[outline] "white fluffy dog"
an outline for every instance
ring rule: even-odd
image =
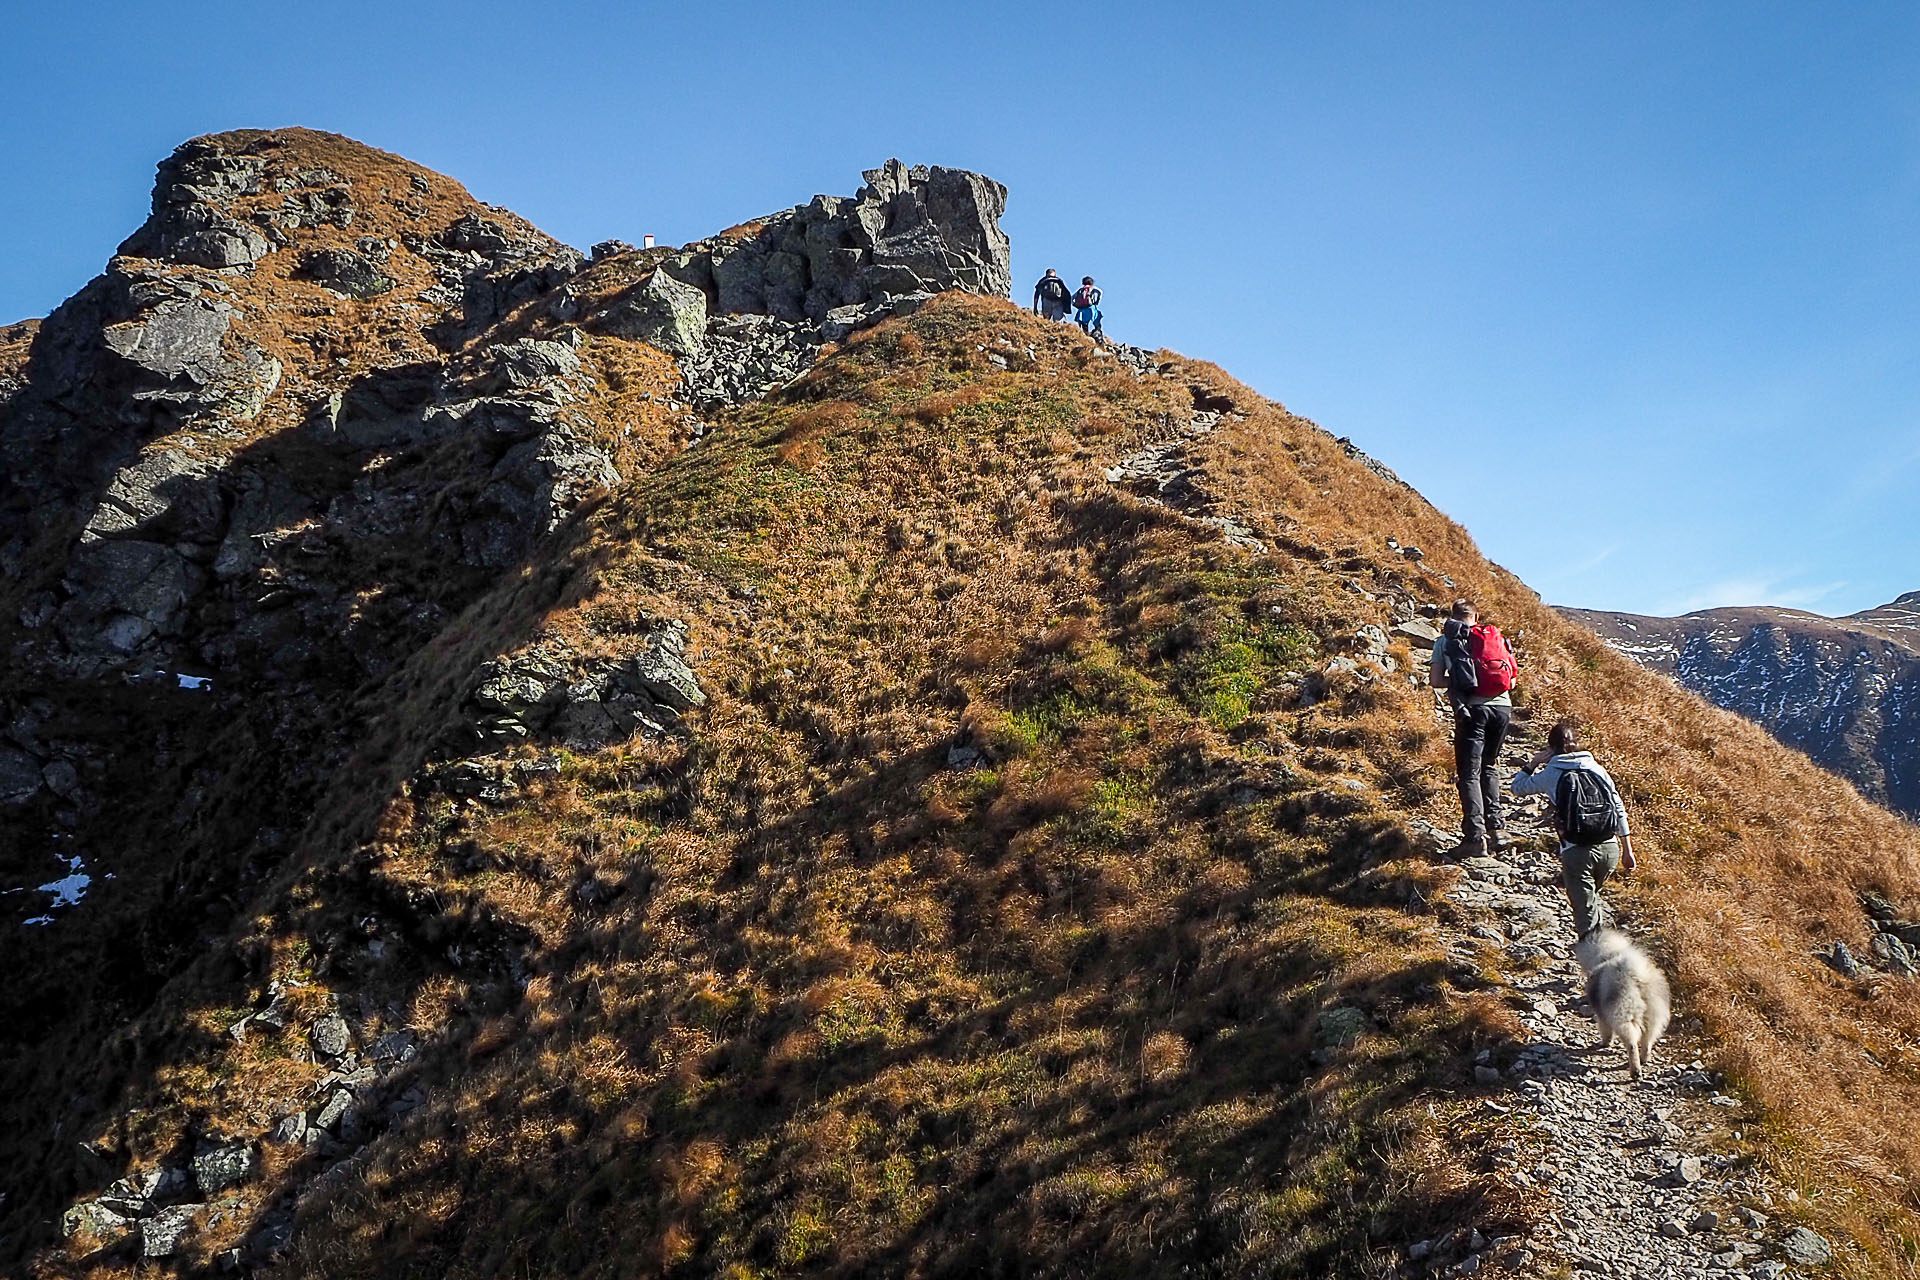
[[[1577,942],[1573,952],[1587,975],[1586,992],[1600,1034],[1600,1048],[1606,1048],[1617,1034],[1627,1049],[1629,1070],[1636,1079],[1651,1060],[1654,1046],[1662,1037],[1669,1021],[1671,996],[1667,980],[1651,959],[1623,934],[1611,929],[1598,929]]]

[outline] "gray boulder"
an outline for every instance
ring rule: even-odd
[[[1869,953],[1890,971],[1905,976],[1913,976],[1920,967],[1912,948],[1899,938],[1889,933],[1875,933],[1869,945]]]
[[[248,265],[266,256],[275,247],[265,234],[254,227],[225,216],[209,205],[194,202],[172,212],[165,229],[156,239],[157,256],[185,264],[219,268]]]
[[[83,1233],[106,1242],[115,1242],[126,1237],[134,1228],[134,1222],[129,1218],[97,1202],[84,1202],[69,1209],[63,1214],[61,1226],[63,1237]]]
[[[310,1030],[310,1042],[316,1053],[329,1058],[338,1058],[346,1054],[350,1046],[349,1030],[344,1019],[337,1012],[323,1016],[315,1021]]]
[[[1817,956],[1843,977],[1854,978],[1860,976],[1862,968],[1844,941],[1835,940],[1827,952],[1815,952]]]
[[[210,1197],[227,1188],[246,1182],[254,1176],[258,1167],[258,1151],[251,1142],[214,1146],[192,1157],[192,1170],[201,1195]]]
[[[234,313],[226,304],[194,299],[165,301],[146,313],[103,328],[102,344],[130,382],[128,403],[151,410],[170,409],[184,419],[206,412],[221,412],[245,421],[257,415],[281,379],[281,364],[251,344],[243,344],[238,358],[228,359],[222,346]]]
[[[55,621],[62,637],[74,651],[106,656],[129,656],[154,636],[169,637],[179,633],[187,606],[205,585],[205,573],[170,546],[139,540],[105,540],[77,545],[69,561],[64,585],[70,597],[61,607]]]
[[[487,394],[525,390],[579,375],[581,370],[580,360],[572,347],[560,342],[536,339],[523,339],[496,347],[489,371],[478,380],[475,389]]]
[[[1422,619],[1414,619],[1394,625],[1390,635],[1407,641],[1412,648],[1430,650],[1435,646],[1440,638],[1440,631],[1430,623]]]
[[[0,746],[0,806],[13,806],[23,804],[32,799],[40,791],[44,775],[40,762],[29,753],[7,746]]]
[[[1000,298],[1010,285],[1010,249],[998,222],[1005,209],[1006,188],[976,173],[890,162],[865,174],[865,184],[853,198],[818,196],[807,204],[760,219],[751,237],[718,237],[696,243],[664,262],[659,273],[701,290],[714,311],[726,314],[764,314],[788,321],[823,321],[842,308],[958,289]]]
[[[684,656],[687,631],[684,623],[673,622],[651,633],[645,648],[629,662],[630,678],[645,691],[678,712],[704,705],[706,698]]]
[[[132,533],[156,541],[216,542],[220,538],[225,518],[224,502],[217,479],[218,465],[171,448],[150,453],[118,471],[90,517],[81,538],[85,542]]]
[[[472,517],[459,532],[466,563],[489,568],[507,568],[524,557],[538,540],[555,530],[595,488],[610,489],[620,483],[620,476],[605,452],[558,429],[510,448],[493,469],[489,482],[475,501]]]
[[[212,140],[194,140],[182,145],[158,167],[150,215],[146,223],[119,249],[122,254],[163,259],[184,264],[220,268],[249,265],[272,252],[275,246],[261,230],[228,216],[232,201],[238,196],[257,193],[267,163],[260,157],[225,154]]]
[[[140,1221],[141,1253],[145,1258],[166,1258],[175,1256],[196,1224],[199,1213],[206,1206],[199,1204],[182,1204],[160,1209],[151,1216]]]
[[[511,253],[520,247],[521,241],[502,224],[470,211],[457,219],[440,234],[439,241],[449,249],[471,251],[486,257],[497,257]]]
[[[345,249],[330,248],[309,251],[303,254],[296,275],[311,280],[342,296],[364,300],[386,293],[396,287],[397,282],[382,269],[381,265],[365,254]]]
[[[108,326],[102,334],[106,349],[140,371],[168,380],[183,377],[203,386],[218,381],[225,371],[221,345],[234,313],[230,307],[197,299],[164,305],[145,317]]]
[[[700,289],[663,270],[656,270],[640,285],[626,293],[599,314],[592,323],[603,332],[644,341],[676,355],[689,356],[704,347],[708,310],[707,297]]]
[[[1373,1028],[1372,1019],[1361,1009],[1351,1006],[1339,1006],[1323,1010],[1316,1020],[1313,1036],[1315,1047],[1313,1053],[1314,1061],[1325,1063],[1340,1049],[1356,1041]]]
[[[637,732],[662,735],[676,722],[680,711],[703,704],[707,698],[684,659],[685,627],[681,622],[656,623],[637,656],[621,662],[607,657],[580,658],[547,642],[482,664],[469,700],[467,731],[452,745],[461,749],[474,744],[497,746],[527,741],[559,741],[577,749],[591,749],[628,739]],[[484,768],[466,771],[480,786],[492,787],[492,772]],[[449,773],[440,779],[443,786],[456,781]]]
[[[892,294],[959,288],[991,296],[1005,296],[1010,286],[1010,245],[998,222],[1006,207],[1006,188],[980,174],[937,167],[908,167],[896,159],[864,175],[867,183],[857,198],[863,203],[880,202],[886,216],[874,245],[874,263],[890,270],[910,269],[918,281],[911,287],[887,287],[885,292]]]
[[[1792,1262],[1801,1266],[1821,1266],[1832,1260],[1833,1255],[1831,1246],[1822,1236],[1804,1227],[1795,1227],[1782,1238],[1780,1245],[1782,1253]]]

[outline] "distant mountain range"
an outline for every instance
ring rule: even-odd
[[[1853,781],[1865,795],[1911,816],[1920,816],[1920,590],[1879,607],[1836,619],[1785,608],[1755,607],[1712,609],[1669,618],[1567,608],[1561,614],[1590,628],[1615,649],[1654,670],[1664,672],[1719,705],[1757,721],[1783,741]]]

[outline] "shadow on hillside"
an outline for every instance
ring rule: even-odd
[[[265,956],[228,945],[236,920],[243,929],[310,867],[350,857],[444,734],[482,660],[523,646],[550,612],[584,598],[603,560],[586,542],[597,499],[507,563],[475,564],[463,556],[458,520],[507,445],[453,438],[410,450],[391,441],[327,443],[303,424],[238,449],[222,471],[233,487],[208,493],[233,529],[245,518],[309,528],[265,559],[229,538],[219,553],[250,557],[243,571],[203,572],[164,667],[211,674],[212,693],[119,674],[41,673],[39,733],[100,761],[74,802],[46,793],[7,814],[0,832],[17,849],[83,850],[96,881],[87,900],[29,936],[7,938],[8,965],[25,977],[0,993],[0,1164],[16,1171],[3,1207],[4,1261],[17,1262],[50,1243],[62,1209],[118,1178],[140,1143],[138,1118],[102,1113],[112,1100],[149,1096],[158,1071],[218,1057],[222,1031],[266,981]],[[134,525],[120,538],[178,537],[178,529]],[[392,389],[364,377],[353,394],[374,401]],[[210,1133],[211,1115],[197,1114],[189,1129]],[[82,1149],[78,1136],[105,1132],[105,1141]]]
[[[1314,1058],[1314,1014],[1327,1005],[1353,1002],[1388,1020],[1436,1004],[1449,976],[1443,962],[1412,958],[1348,989],[1325,981],[1333,958],[1309,946],[1266,958],[1272,969],[1255,989],[1181,990],[1178,976],[1206,962],[1183,917],[1138,937],[1088,949],[1069,974],[951,1013],[921,1010],[912,1035],[863,1034],[795,1059],[779,1047],[819,1021],[801,1005],[720,1025],[696,1075],[629,1101],[647,1119],[643,1136],[624,1141],[589,1135],[617,1118],[561,1080],[529,1096],[469,1095],[461,1125],[496,1128],[493,1141],[456,1150],[450,1110],[403,1123],[330,1177],[328,1194],[301,1206],[303,1220],[348,1200],[407,1205],[452,1181],[476,1191],[467,1213],[507,1204],[509,1230],[491,1233],[496,1253],[467,1253],[461,1217],[396,1242],[385,1258],[392,1274],[438,1274],[448,1269],[604,1275],[646,1269],[601,1217],[616,1214],[628,1236],[664,1234],[689,1213],[661,1183],[678,1160],[710,1143],[729,1153],[765,1148],[776,1163],[827,1110],[865,1116],[887,1130],[890,1144],[921,1153],[920,1185],[938,1188],[915,1208],[914,1224],[860,1262],[871,1273],[1012,1274],[1040,1231],[1100,1259],[1099,1267],[1147,1263],[1152,1250],[1103,1237],[1154,1207],[1115,1200],[1078,1223],[1072,1213],[1053,1226],[1033,1218],[1035,1200],[1062,1213],[1076,1170],[1211,1111],[1250,1107],[1255,1122],[1176,1140],[1173,1175],[1184,1185],[1180,1256],[1227,1256],[1235,1227],[1205,1210],[1210,1186],[1244,1180],[1251,1168],[1275,1178],[1319,1159],[1324,1089],[1347,1093],[1338,1124],[1364,1126],[1404,1103],[1460,1045],[1389,1041]],[[745,899],[696,918],[720,974],[747,966],[744,939],[755,929],[781,928],[780,898],[802,892],[824,848],[841,845],[862,866],[911,855],[926,842],[911,801],[945,765],[944,744],[892,761],[784,819],[743,834],[721,879]],[[456,1080],[477,1054],[513,1053],[521,1063],[575,1051],[579,1027],[547,1019],[513,988],[503,967],[496,1006],[477,1009],[422,1058]],[[1114,1033],[1121,1061],[1141,1063],[1148,1037],[1170,1028],[1199,1041],[1184,1071],[1160,1084],[1112,1078],[1106,1051],[1027,1050],[1034,1018],[1052,1018],[1060,996],[1114,991],[1139,974],[1164,974],[1133,1007],[1097,996],[1056,1026],[1056,1041],[1069,1044],[1077,1033]],[[640,926],[614,912],[581,923],[577,939],[547,950],[515,938],[528,977],[553,983],[549,1007],[591,1010],[602,975],[592,961]],[[1031,1097],[1013,1100],[1014,1120],[984,1133],[966,1098],[934,1087],[900,1099],[899,1080],[917,1074],[965,1076],[1014,1059],[1031,1073]],[[794,1219],[793,1189],[776,1177],[757,1183],[727,1214],[754,1227],[746,1252],[759,1266],[793,1262],[780,1225]],[[985,977],[1008,940],[989,936],[983,903],[949,902],[956,916],[984,922],[971,950],[970,972]],[[1325,891],[1339,897],[1373,844],[1364,835],[1330,850]],[[981,864],[1006,856],[1007,834],[977,816],[962,835]],[[636,1056],[668,1030],[674,1014],[662,1003],[632,1021]],[[1412,1213],[1462,1221],[1468,1207],[1461,1192],[1427,1196]],[[548,1166],[583,1138],[590,1170],[554,1179]],[[478,1025],[503,1020],[516,1028],[510,1046],[475,1047]],[[405,1168],[404,1148],[440,1141],[448,1163]],[[566,1145],[517,1146],[509,1134],[578,1134]],[[1053,904],[1064,926],[1082,920],[1071,906]]]

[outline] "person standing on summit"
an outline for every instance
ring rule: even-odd
[[[1475,607],[1464,598],[1455,602],[1432,654],[1429,676],[1432,687],[1446,691],[1453,714],[1457,782],[1463,813],[1461,856],[1474,856],[1505,847],[1507,835],[1500,801],[1501,781],[1497,772],[1499,755],[1511,725],[1513,687],[1518,668],[1511,651],[1497,627],[1479,624]]]
[[[1043,277],[1035,284],[1033,310],[1049,321],[1060,321],[1067,317],[1070,307],[1071,290],[1055,269],[1048,268]]]
[[[1092,336],[1103,336],[1101,304],[1103,292],[1095,285],[1093,277],[1085,276],[1080,287],[1073,295],[1072,300],[1075,311],[1075,318],[1084,332]]]

